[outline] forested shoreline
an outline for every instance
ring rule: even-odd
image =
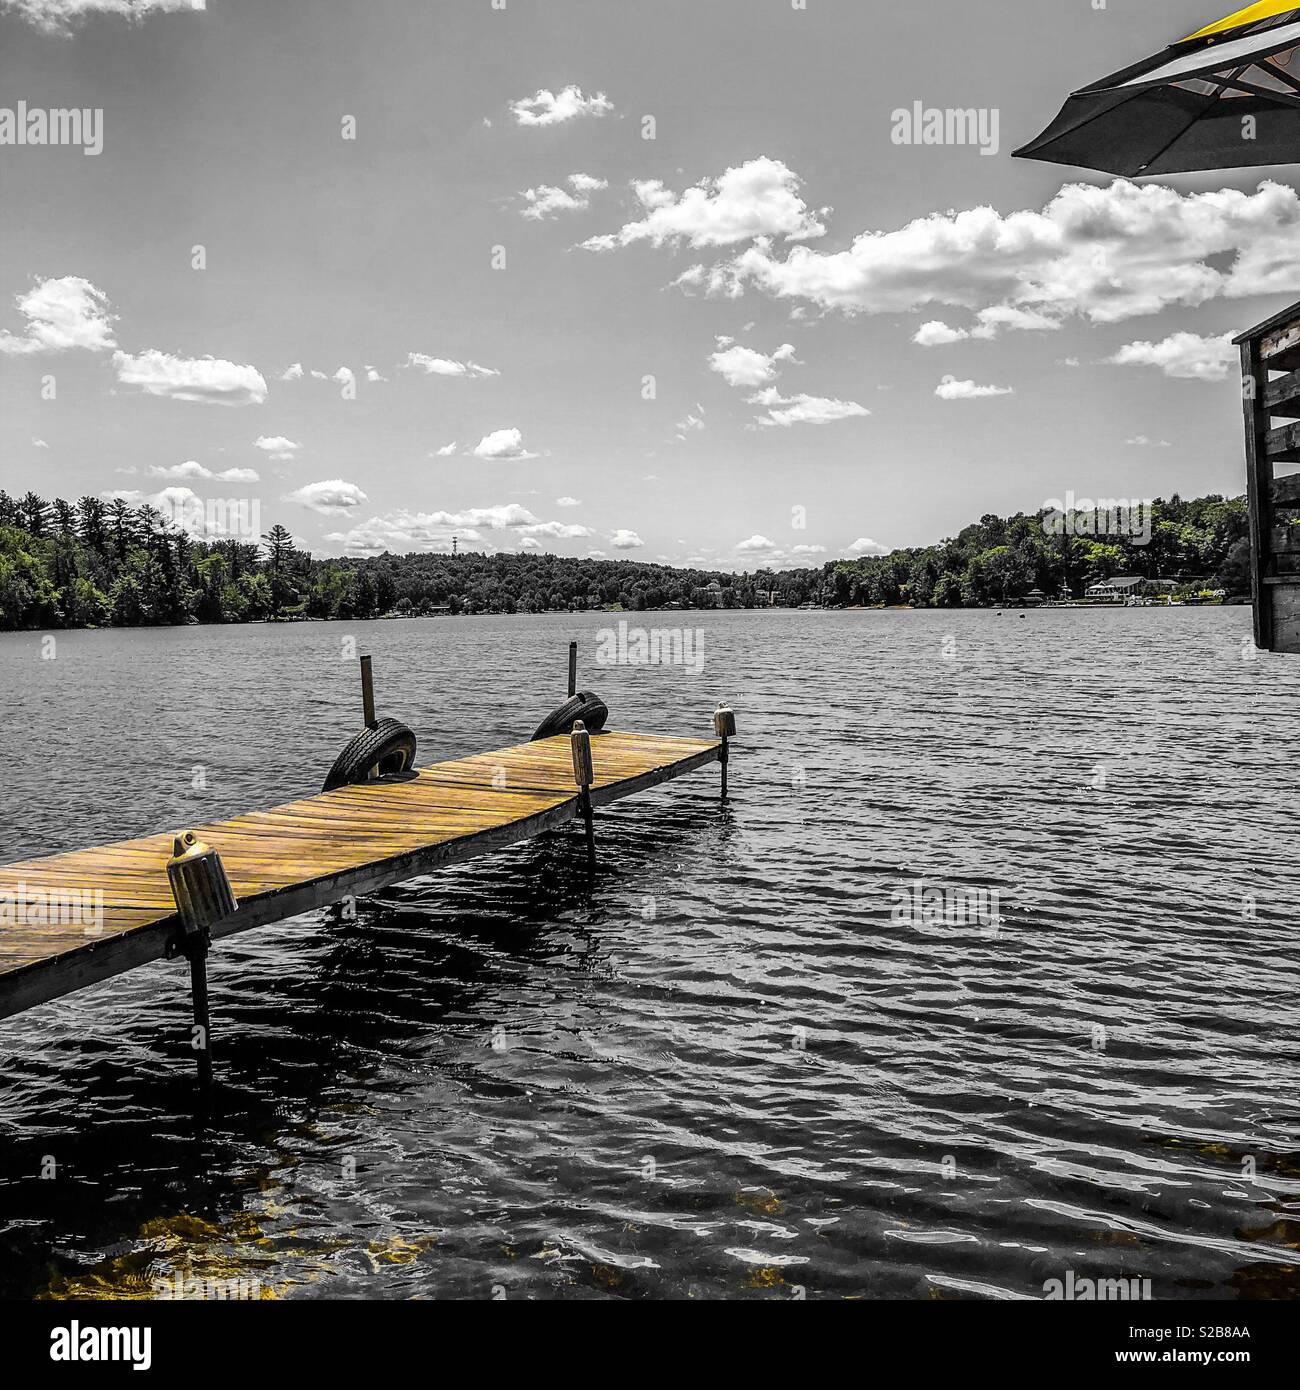
[[[1088,583],[1120,574],[1173,580],[1182,593],[1218,588],[1237,598],[1250,589],[1245,501],[1216,496],[1155,502],[1149,542],[1141,545],[1111,537],[1052,535],[1040,514],[988,515],[938,544],[825,563],[821,567],[736,573],[633,561],[566,557],[545,553],[418,553],[360,558],[317,558],[299,547],[285,527],[275,525],[261,540],[197,539],[148,507],[91,497],[48,502],[31,492],[17,499],[0,490],[0,630],[368,618],[390,615],[758,607],[776,605],[975,607],[1018,603],[1034,590],[1049,597],[1081,594]]]

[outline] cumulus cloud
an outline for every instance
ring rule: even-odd
[[[430,356],[422,353],[410,352],[406,364],[410,367],[418,367],[428,374],[460,378],[478,378],[500,376],[500,371],[469,361],[462,362],[456,360]]]
[[[455,454],[457,447],[457,441],[452,441],[436,450],[436,457],[449,457]]]
[[[50,447],[47,441],[34,437],[31,442],[33,447],[47,449]]]
[[[510,104],[510,109],[518,125],[535,127],[554,125],[582,117],[601,116],[613,110],[613,105],[602,91],[586,97],[577,85],[569,84],[556,93],[546,89],[539,89],[533,97],[520,99]]]
[[[618,529],[611,534],[610,543],[615,549],[629,549],[640,548],[644,546],[644,542],[635,531],[624,529]]]
[[[871,555],[883,555],[888,553],[887,548],[867,537],[859,537],[846,548],[846,553],[858,556]]]
[[[568,496],[563,496],[555,500],[557,505],[563,507],[573,507],[581,505],[581,500]]]
[[[157,350],[148,350],[137,355],[116,351],[112,358],[118,381],[125,385],[139,388],[143,393],[181,401],[215,403],[235,406],[264,403],[267,395],[266,382],[256,368],[210,357],[195,359],[180,358]]]
[[[186,11],[204,11],[207,0],[0,0],[0,9],[16,13],[43,32],[50,34],[65,35],[72,33],[75,26],[87,16],[95,14],[113,15],[140,22],[151,14]]]
[[[152,465],[148,471],[150,476],[171,481],[198,480],[212,480],[228,482],[259,482],[259,474],[254,469],[235,467],[221,471],[213,471],[194,460],[188,460],[179,464],[167,466]]]
[[[539,456],[525,449],[519,428],[510,427],[496,430],[484,436],[476,446],[470,451],[474,457],[486,460],[506,461],[531,459]]]
[[[529,536],[544,536],[556,539],[567,539],[588,537],[596,534],[594,530],[586,525],[563,523],[556,521],[549,521],[530,524],[521,528],[521,534]]]
[[[735,297],[751,285],[776,298],[800,300],[819,309],[858,313],[902,313],[939,303],[973,311],[1023,309],[1044,319],[1028,323],[984,318],[980,327],[1045,327],[1072,313],[1102,324],[1156,312],[1171,305],[1196,306],[1213,299],[1289,293],[1300,276],[1300,194],[1291,187],[1265,180],[1253,194],[1230,189],[1184,194],[1154,182],[1141,186],[1120,178],[1105,186],[1065,184],[1041,211],[1029,209],[1002,214],[990,207],[931,213],[894,230],[865,230],[840,252],[796,246],[780,257],[769,242],[757,242],[723,265],[692,267],[678,282]]]
[[[815,544],[797,544],[791,548],[791,554],[797,556],[821,554],[826,552],[826,546]]]
[[[295,362],[288,367],[280,376],[280,381],[291,381],[301,379],[304,374],[303,364],[299,362]]]
[[[750,553],[773,552],[778,549],[775,543],[760,534],[755,534],[737,544],[735,548],[738,553]]]
[[[331,379],[336,382],[346,387],[355,386],[356,382],[356,377],[354,372],[349,366],[340,366],[333,375]]]
[[[953,327],[942,321],[932,320],[922,324],[913,336],[913,341],[922,346],[944,345],[968,339],[994,339],[1002,330],[1049,331],[1061,328],[1061,320],[1038,310],[1020,308],[1005,304],[991,306],[978,312],[974,326],[969,329]]]
[[[972,380],[959,380],[947,375],[935,389],[934,395],[945,400],[965,400],[1013,394],[1013,388],[993,385],[978,385]]]
[[[369,383],[386,382],[388,379],[381,374],[378,369],[371,365],[365,365],[366,378]]]
[[[347,515],[367,500],[367,496],[358,485],[339,479],[314,482],[303,486],[290,494],[290,499],[318,513],[328,515]]]
[[[821,425],[848,418],[870,415],[870,410],[856,402],[816,396],[802,393],[789,397],[782,397],[776,387],[769,387],[746,398],[749,403],[767,407],[766,413],[757,417],[760,425],[787,427],[802,423]]]
[[[261,435],[254,442],[254,447],[268,454],[273,460],[280,461],[292,460],[301,445],[285,436],[269,436]]]
[[[27,321],[23,332],[0,331],[0,353],[16,355],[62,351],[70,349],[102,350],[114,347],[113,326],[114,318],[105,293],[83,277],[66,276],[41,280],[29,291],[14,298],[18,311]]]
[[[735,343],[729,338],[718,337],[718,348],[708,358],[709,369],[722,376],[731,385],[737,387],[760,387],[775,380],[781,362],[796,362],[794,345],[786,342],[769,355]]]
[[[966,329],[954,328],[939,320],[931,320],[920,325],[913,336],[912,341],[922,346],[941,346],[964,340],[971,335]]]
[[[1107,362],[1117,365],[1141,365],[1158,367],[1167,377],[1204,380],[1222,380],[1238,359],[1238,349],[1232,345],[1231,334],[1204,337],[1188,332],[1176,332],[1158,342],[1136,341],[1123,345]]]
[[[536,543],[536,537],[573,538],[592,534],[588,528],[569,528],[562,523],[541,521],[532,512],[516,503],[452,512],[442,510],[425,513],[400,510],[373,517],[359,523],[347,532],[331,534],[326,538],[340,544],[349,554],[372,555],[388,550],[400,553],[414,551],[449,551],[453,534],[462,542],[483,543],[485,549],[493,549],[492,543],[483,541],[483,533],[512,533]]]
[[[608,188],[607,181],[580,173],[570,174],[567,181],[572,191],[556,186],[543,184],[522,191],[519,196],[525,201],[520,214],[526,218],[537,220],[556,217],[561,213],[587,210],[590,206],[590,193]]]
[[[646,240],[655,246],[686,244],[694,248],[729,246],[756,238],[782,237],[787,242],[822,236],[826,228],[817,218],[830,210],[811,211],[802,201],[799,179],[781,161],[760,157],[729,169],[716,179],[706,178],[678,195],[658,180],[639,181],[631,185],[645,215],[624,225],[618,232],[594,237],[581,244],[587,249],[604,251]]]

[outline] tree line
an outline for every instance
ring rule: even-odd
[[[1040,515],[986,516],[940,544],[825,564],[819,568],[732,573],[632,561],[582,559],[551,554],[387,554],[371,558],[318,559],[299,547],[286,529],[277,524],[259,541],[195,538],[150,507],[87,496],[74,502],[0,493],[0,630],[317,619],[366,619],[386,614],[491,613],[721,607],[903,604],[950,607],[1016,603],[1035,589],[1050,597],[1081,592],[1087,583],[1119,573],[1172,578],[1189,589],[1204,586],[1239,595],[1249,590],[1247,526],[1243,500],[1218,497],[1155,502],[1149,544],[1136,545],[1113,538],[1052,535]]]

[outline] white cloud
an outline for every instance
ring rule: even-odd
[[[581,244],[588,249],[605,251],[644,240],[655,246],[687,244],[694,248],[728,246],[747,240],[779,236],[790,242],[824,235],[825,227],[815,214],[807,208],[799,192],[800,181],[782,162],[762,156],[727,170],[716,179],[705,178],[679,195],[666,188],[661,180],[636,181],[632,186],[646,216],[626,224],[616,233],[597,236]]]
[[[1172,447],[1171,442],[1164,439],[1157,440],[1142,434],[1124,440],[1126,445],[1142,447],[1159,447],[1163,448]]]
[[[221,471],[214,471],[192,459],[179,464],[168,466],[151,465],[148,471],[150,476],[173,481],[181,481],[189,479],[231,482],[259,482],[259,474],[253,469],[236,467]]]
[[[640,548],[644,546],[644,542],[635,531],[624,529],[618,529],[611,534],[610,543],[615,549],[629,549]]]
[[[457,447],[457,441],[452,441],[436,450],[436,457],[448,457],[455,454]]]
[[[501,372],[470,361],[461,362],[456,360],[434,357],[421,353],[412,352],[408,354],[407,366],[420,368],[429,374],[461,378],[477,378],[499,376]]]
[[[1000,330],[1028,331],[1054,331],[1061,327],[1060,319],[1040,310],[1001,304],[981,309],[977,315],[977,325],[969,335],[974,338],[994,338]]]
[[[590,193],[607,188],[607,181],[576,172],[567,178],[573,192],[557,186],[543,184],[522,191],[520,195],[525,201],[525,206],[520,210],[523,217],[535,220],[555,217],[564,212],[584,211],[590,207]]]
[[[912,341],[922,346],[945,345],[968,339],[994,339],[1002,330],[1037,331],[1049,331],[1061,328],[1060,320],[1035,309],[1026,309],[1003,304],[988,307],[977,312],[975,326],[970,329],[956,328],[938,320],[932,320],[922,324],[913,336]]]
[[[103,350],[114,346],[113,325],[116,316],[112,314],[106,294],[86,279],[76,276],[42,279],[29,291],[15,297],[16,308],[27,321],[23,334],[0,331],[0,353],[17,355],[73,349]]]
[[[439,511],[423,513],[400,510],[372,517],[359,523],[347,532],[330,534],[327,539],[341,544],[348,553],[373,555],[387,550],[399,552],[420,551],[450,551],[452,535],[457,536],[462,543],[482,541],[482,533],[516,532],[522,538],[541,536],[567,538],[579,535],[579,528],[568,529],[562,523],[542,522],[529,510],[514,502],[490,507],[470,508],[460,512]],[[586,528],[580,528],[581,535],[593,534]],[[485,542],[485,549],[494,548]]]
[[[280,376],[280,381],[291,381],[301,379],[304,374],[303,363],[297,362],[290,365]]]
[[[329,515],[346,515],[367,500],[367,496],[358,485],[339,479],[334,479],[307,484],[290,494],[290,499],[318,513]]]
[[[297,450],[302,446],[298,443],[284,436],[269,436],[261,435],[254,442],[254,447],[268,454],[275,461],[288,461],[293,459]]]
[[[718,347],[708,358],[709,369],[723,376],[730,385],[737,387],[756,387],[765,385],[776,378],[779,363],[796,361],[794,345],[786,342],[769,355],[734,343],[731,339],[721,336],[717,339]]]
[[[563,507],[573,507],[582,505],[580,500],[569,496],[563,496],[555,500],[557,505]]]
[[[689,411],[681,420],[676,422],[674,427],[677,432],[676,437],[680,440],[684,440],[690,432],[705,430],[706,426],[702,413],[698,415]],[[701,408],[697,404],[697,410]]]
[[[539,457],[524,448],[521,431],[514,427],[499,429],[484,436],[471,452],[477,458],[488,460],[524,460]]]
[[[207,0],[0,0],[0,8],[13,11],[47,34],[69,35],[77,23],[92,14],[115,15],[140,22],[152,13],[203,11]]]
[[[922,346],[942,346],[966,339],[971,335],[966,329],[954,328],[939,320],[931,320],[920,325],[913,336],[912,341]]]
[[[602,92],[586,97],[577,85],[569,84],[556,93],[546,89],[539,89],[533,97],[520,99],[512,103],[510,107],[517,123],[522,126],[548,126],[587,116],[599,116],[613,110],[613,105]]]
[[[939,303],[976,310],[1028,309],[1041,318],[1031,324],[986,318],[983,327],[1044,327],[1074,312],[1098,323],[1116,322],[1174,305],[1196,306],[1213,299],[1291,293],[1300,274],[1300,194],[1291,187],[1265,180],[1252,195],[1232,189],[1184,194],[1155,182],[1139,186],[1121,178],[1105,186],[1065,184],[1041,211],[1021,210],[1004,215],[990,207],[932,213],[893,230],[862,232],[844,250],[829,252],[798,245],[779,259],[769,243],[756,243],[722,266],[691,268],[679,282],[735,297],[751,284],[773,296],[852,313],[903,313]]]
[[[373,366],[366,364],[365,369],[367,381],[371,383],[385,382],[389,379],[385,377]]]
[[[47,449],[51,446],[45,440],[38,438],[32,438],[32,447]]]
[[[525,536],[520,542],[520,550],[534,550],[541,549],[541,543],[532,536]]]
[[[1230,333],[1204,337],[1188,332],[1175,332],[1159,342],[1137,341],[1123,345],[1107,362],[1117,365],[1143,365],[1159,367],[1167,377],[1203,380],[1221,380],[1226,376],[1231,365],[1238,361],[1238,349],[1233,346]]]
[[[866,555],[883,555],[888,553],[885,547],[869,538],[861,537],[846,547],[846,553],[859,556]]]
[[[355,386],[356,382],[356,377],[354,372],[349,366],[340,366],[333,375],[331,379],[345,386]]]
[[[798,556],[820,554],[826,552],[826,547],[822,545],[810,544],[799,544],[792,547],[791,554]]]
[[[137,355],[116,351],[112,359],[119,381],[125,385],[139,387],[143,393],[183,401],[216,403],[234,406],[263,403],[267,395],[267,384],[256,368],[210,357],[195,359],[180,358],[157,350],[148,350]]]
[[[755,534],[737,544],[735,548],[738,553],[772,552],[778,549],[774,542],[759,534]]]
[[[598,549],[590,549],[587,553],[587,557],[591,559],[603,559],[607,557],[605,551]]]
[[[848,418],[871,415],[870,410],[856,402],[816,396],[802,393],[789,397],[782,397],[776,387],[769,387],[746,398],[749,403],[767,407],[767,412],[757,418],[761,425],[786,427],[802,423],[821,425]]]
[[[965,400],[1013,394],[1013,388],[990,385],[978,385],[972,380],[959,380],[947,375],[935,389],[934,395],[945,400]]]
[[[520,533],[530,536],[545,536],[557,539],[567,539],[588,537],[596,534],[592,528],[584,525],[563,523],[556,521],[550,521],[531,524],[523,527]]]

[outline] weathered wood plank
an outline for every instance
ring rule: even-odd
[[[1263,406],[1266,414],[1300,419],[1300,371],[1291,371],[1269,382],[1263,392]]]
[[[1300,422],[1265,430],[1264,439],[1264,452],[1271,463],[1300,461]]]
[[[1260,342],[1260,360],[1269,371],[1290,371],[1300,368],[1300,322],[1294,321],[1264,336]]]

